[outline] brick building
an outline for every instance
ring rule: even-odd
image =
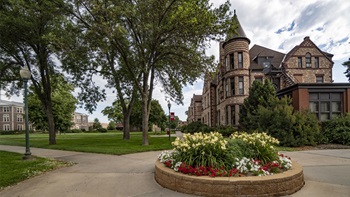
[[[189,122],[201,121],[202,111],[203,110],[202,103],[202,95],[197,95],[193,94],[193,96],[191,100],[191,103],[188,109],[188,115],[187,122],[191,123]]]
[[[74,123],[71,129],[75,129],[84,130],[88,131],[89,130],[88,115],[82,113],[76,112],[74,112],[73,119],[73,123]]]
[[[350,87],[349,84],[337,84],[332,82],[333,55],[319,49],[315,43],[307,36],[301,43],[293,48],[286,54],[257,45],[252,46],[249,50],[250,41],[247,37],[235,13],[232,19],[238,26],[236,31],[227,33],[225,41],[220,42],[220,57],[216,73],[207,73],[205,76],[202,97],[202,107],[201,122],[210,126],[227,125],[237,126],[239,123],[239,112],[243,103],[244,99],[248,97],[250,87],[255,80],[263,82],[266,78],[271,81],[280,96],[287,95],[292,96],[293,101],[293,105],[297,111],[302,108],[306,109],[315,110],[317,106],[313,107],[312,100],[315,94],[311,93],[317,89],[321,92],[328,92],[330,97],[335,97],[343,99],[340,103],[341,107],[337,108],[338,104],[329,101],[329,104],[340,110],[341,113],[348,112],[348,107],[344,106],[348,103],[347,91]],[[328,119],[332,117],[332,113],[323,116],[321,112],[317,115],[320,120]],[[338,94],[329,93],[330,86],[344,93]],[[309,97],[304,93],[300,97],[295,96],[304,91],[308,92]],[[318,85],[322,83],[332,85]],[[189,113],[192,105],[192,101],[189,111]]]
[[[24,130],[25,126],[24,113],[24,104],[22,103],[10,101],[0,100],[0,130],[9,131],[20,130]]]

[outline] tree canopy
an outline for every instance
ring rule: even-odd
[[[43,106],[47,117],[49,133],[49,144],[56,144],[56,135],[54,117],[53,118],[52,100],[51,77],[56,75],[59,72],[57,68],[58,66],[53,59],[55,53],[51,50],[55,44],[49,37],[59,31],[63,17],[62,12],[52,1],[42,0],[35,1],[13,0],[2,0],[0,4],[0,73],[1,77],[0,84],[1,88],[7,88],[7,93],[11,94],[15,93],[19,90],[22,84],[20,79],[19,72],[20,68],[27,67],[31,72],[31,82],[35,93]]]
[[[143,145],[148,145],[148,124],[154,87],[158,83],[167,95],[175,102],[182,103],[182,87],[194,81],[213,65],[214,57],[208,57],[205,53],[209,40],[222,38],[223,34],[229,26],[229,2],[227,2],[216,8],[206,0],[155,0],[113,1],[72,0],[68,2],[72,17],[75,21],[71,24],[76,28],[77,35],[83,35],[78,38],[73,38],[72,42],[88,43],[79,51],[85,54],[75,58],[75,62],[80,59],[84,62],[87,56],[95,61],[89,61],[87,65],[81,63],[78,68],[72,64],[67,64],[67,70],[75,71],[83,66],[94,66],[100,68],[99,72],[106,78],[111,80],[118,93],[119,101],[123,101],[120,95],[123,92],[117,89],[127,83],[132,87],[130,95],[134,95],[136,90],[142,99],[142,111]],[[109,66],[102,66],[100,57],[105,57],[103,61],[109,63]],[[120,76],[126,81],[118,81],[116,76]],[[67,52],[67,57],[73,53]],[[98,49],[92,53],[91,49]],[[111,72],[113,77],[109,77]]]
[[[73,124],[72,120],[73,118],[73,114],[79,101],[71,94],[74,90],[73,86],[65,81],[62,76],[58,76],[60,77],[53,78],[51,86],[52,90],[52,102],[53,114],[55,125],[56,130],[61,132],[65,132],[66,130],[70,129]],[[47,131],[48,129],[47,116],[45,112],[44,108],[37,95],[32,91],[28,95],[28,99],[29,117],[28,115],[30,121],[36,129],[43,130]],[[35,88],[31,85],[30,90],[33,90]]]

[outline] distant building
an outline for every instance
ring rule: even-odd
[[[89,130],[88,115],[82,113],[74,112],[73,121],[74,124],[73,125],[71,129],[77,129],[81,130],[83,129],[87,131]]]
[[[24,104],[19,102],[10,101],[0,100],[0,130],[9,131],[20,131],[25,129],[24,110]],[[31,125],[29,125],[31,131]]]
[[[202,107],[202,95],[197,95],[193,94],[193,98],[191,99],[191,103],[188,110],[188,117],[187,122],[192,123],[190,122],[201,121]]]

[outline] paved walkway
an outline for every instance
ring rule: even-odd
[[[150,197],[163,196],[172,197],[189,195],[179,193],[163,188],[154,181],[154,163],[160,151],[132,154],[119,156],[65,151],[31,148],[32,155],[70,161],[77,163],[76,165],[49,172],[22,182],[14,186],[7,188],[0,192],[0,197],[49,197],[96,197],[114,197],[141,196]],[[339,197],[350,197],[350,149],[346,150],[326,150],[291,152],[286,153],[303,166],[306,183],[304,187],[299,191],[291,196],[296,197],[306,196],[311,197],[324,197],[328,196]],[[8,146],[0,145],[0,150],[4,150],[21,153],[25,151],[25,147]]]

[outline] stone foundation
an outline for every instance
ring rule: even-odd
[[[262,197],[275,196],[282,196],[292,194],[299,190],[303,187],[304,183],[303,171],[301,166],[294,162],[291,169],[282,173],[260,177],[256,176],[242,177],[220,177],[192,176],[176,172],[172,169],[168,168],[162,163],[157,160],[155,166],[155,179],[163,187],[179,192],[203,196],[216,196],[224,197],[228,196],[247,197],[264,196]]]

